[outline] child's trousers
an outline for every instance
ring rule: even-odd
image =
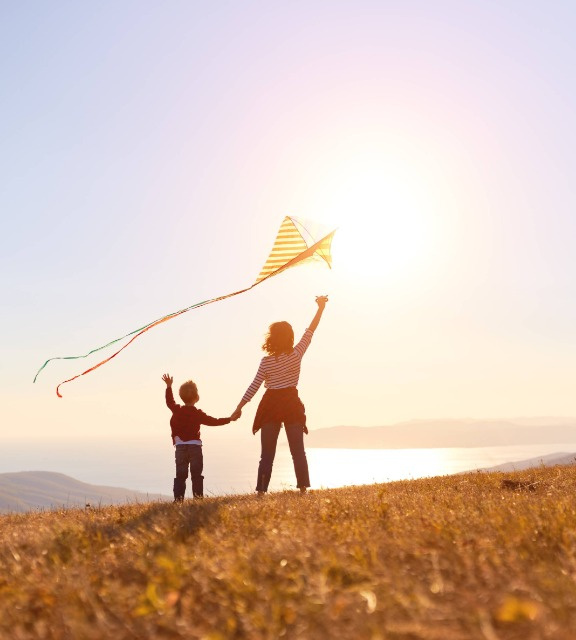
[[[183,500],[186,489],[186,482],[189,470],[192,481],[192,490],[194,498],[203,497],[203,454],[201,445],[189,444],[182,444],[175,447],[176,476],[174,480],[173,492],[175,500]]]

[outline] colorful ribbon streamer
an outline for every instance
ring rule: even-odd
[[[312,245],[308,245],[301,231],[308,232],[300,220],[290,217],[286,217],[281,226],[270,254],[256,281],[249,287],[226,295],[196,303],[178,311],[166,315],[88,352],[84,355],[57,357],[47,359],[37,372],[33,380],[34,384],[42,370],[53,360],[72,360],[85,358],[112,345],[132,336],[129,341],[113,354],[81,373],[59,383],[56,389],[57,396],[61,398],[60,389],[62,385],[72,381],[97,369],[114,358],[138,338],[152,328],[194,309],[235,296],[250,290],[259,284],[289,268],[313,260],[322,259],[330,268],[331,264],[331,244],[335,229]]]

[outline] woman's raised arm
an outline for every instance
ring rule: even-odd
[[[314,317],[311,323],[308,327],[310,331],[314,332],[318,326],[324,310],[325,306],[328,301],[328,296],[319,296],[315,298],[318,308]]]

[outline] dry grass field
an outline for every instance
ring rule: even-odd
[[[313,492],[305,496],[289,493],[211,498],[177,505],[161,503],[0,516],[0,637],[12,640],[35,638],[60,640],[176,638],[215,640],[238,639],[503,640],[576,639],[576,467],[553,467],[514,473],[478,473]]]

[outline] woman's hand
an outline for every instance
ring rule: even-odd
[[[234,411],[230,416],[232,421],[235,421],[242,416],[242,409],[246,403],[247,402],[241,401],[238,405]]]
[[[328,301],[328,296],[317,296],[316,298],[316,302],[319,308],[323,310],[325,306]]]

